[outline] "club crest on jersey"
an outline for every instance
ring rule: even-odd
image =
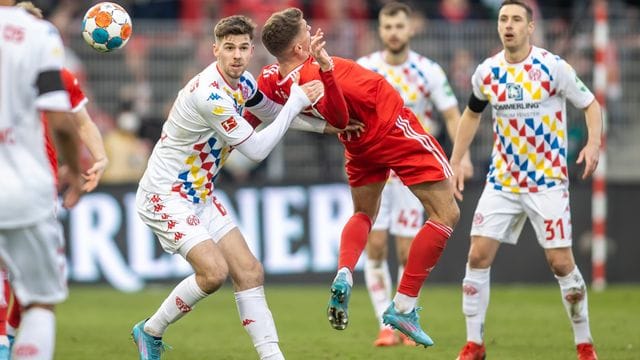
[[[226,120],[222,121],[221,124],[224,130],[228,133],[232,132],[234,130],[238,127],[238,124],[235,118],[233,117],[231,117]]]
[[[523,100],[523,92],[522,87],[518,84],[510,83],[508,84],[507,85],[507,97],[512,100],[521,101]]]
[[[534,68],[530,70],[529,69],[528,76],[531,81],[540,81],[542,77],[542,72],[540,69]]]

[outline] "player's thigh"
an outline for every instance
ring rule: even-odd
[[[385,232],[390,228],[391,216],[391,206],[393,199],[393,189],[392,182],[394,181],[393,177],[384,185],[384,189],[382,190],[379,208],[375,221],[372,227],[372,232],[375,231]],[[396,181],[400,181],[396,177]]]
[[[61,227],[56,218],[52,216],[31,226],[9,230],[0,230],[0,255],[11,276],[12,288],[23,306],[34,304],[54,304],[62,302],[67,296],[68,292],[66,280],[66,263],[63,237]]]
[[[539,244],[545,249],[571,247],[572,241],[572,230],[570,210],[569,192],[565,185],[558,185],[540,192],[523,194],[523,204],[536,233]]]
[[[473,217],[471,231],[471,236],[475,236],[491,238],[503,243],[516,244],[526,221],[526,214],[519,198],[519,195],[494,189],[490,184],[487,184],[484,189],[481,195]]]
[[[158,239],[163,249],[169,253],[178,253],[185,257],[193,247],[204,241],[217,239],[211,229],[225,228],[228,232],[234,225],[228,213],[222,216],[212,203],[195,204],[177,195],[160,195],[146,192],[139,189],[136,195],[136,205],[138,213],[143,222],[150,227]]]
[[[390,234],[396,237],[414,237],[424,224],[424,209],[423,205],[417,197],[412,192],[412,191],[399,181],[392,184],[391,188],[391,211]]]

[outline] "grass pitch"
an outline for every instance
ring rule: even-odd
[[[350,324],[345,331],[332,330],[324,314],[329,294],[328,286],[267,286],[267,298],[278,328],[281,346],[287,359],[297,360],[334,359],[454,359],[465,341],[465,328],[459,286],[453,285],[426,286],[422,291],[421,304],[424,308],[421,314],[421,323],[436,344],[431,348],[412,347],[374,348],[372,344],[378,330],[369,299],[363,284],[357,284],[350,302]],[[132,326],[138,321],[151,315],[168,294],[171,288],[151,286],[141,293],[124,294],[107,287],[73,286],[69,300],[58,307],[56,360],[90,359],[137,359],[137,353],[129,334]],[[542,286],[506,285],[492,285],[491,302],[486,322],[487,355],[489,359],[576,359],[572,331],[560,299],[559,290],[556,283]],[[219,359],[242,360],[257,358],[249,338],[240,324],[231,287],[226,285],[219,292],[200,302],[192,312],[168,329],[164,340],[174,348],[162,358],[185,360]],[[592,331],[600,359],[640,359],[640,286],[611,286],[603,293],[589,292],[589,300]]]

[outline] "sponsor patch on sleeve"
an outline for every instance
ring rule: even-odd
[[[238,127],[238,123],[234,117],[231,117],[221,122],[221,124],[224,129],[227,133],[230,133]]]

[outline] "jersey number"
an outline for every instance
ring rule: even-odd
[[[410,211],[401,210],[397,222],[406,227],[417,228],[419,225],[421,220],[419,211],[415,209],[411,209]]]
[[[565,239],[565,236],[563,223],[562,219],[557,219],[556,221],[548,219],[544,220],[544,221],[546,228],[546,240],[548,241],[553,240],[556,236],[556,230],[559,231],[560,239]]]

